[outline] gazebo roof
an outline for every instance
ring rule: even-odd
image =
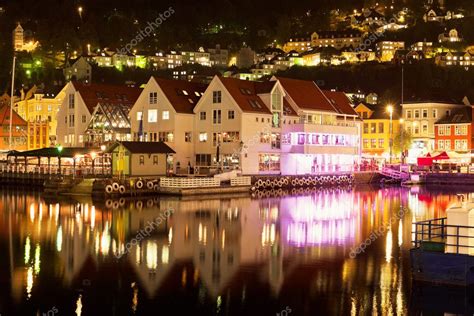
[[[65,147],[60,151],[55,147],[50,147],[46,148],[38,149],[26,151],[10,151],[7,156],[10,157],[57,157],[72,158],[77,155],[81,155],[90,154],[90,153],[100,151],[100,149],[96,148],[71,147]]]

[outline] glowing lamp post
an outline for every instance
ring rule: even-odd
[[[58,155],[58,162],[59,174],[61,174],[61,155],[63,148],[64,147],[60,145],[57,147]]]
[[[387,112],[389,113],[390,117],[389,129],[390,137],[389,143],[390,149],[389,163],[391,164],[392,162],[393,143],[393,107],[392,105],[388,105],[387,108]]]

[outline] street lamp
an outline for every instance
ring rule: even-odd
[[[390,124],[389,126],[390,140],[389,139],[390,152],[389,162],[391,165],[392,161],[393,143],[393,120],[392,122],[393,116],[393,110],[394,110],[392,105],[388,105],[386,109],[390,116]]]
[[[404,128],[403,123],[404,125],[404,120],[405,119],[401,118],[399,120],[400,139],[400,148],[401,152],[400,157],[400,169],[404,161]]]
[[[80,17],[82,20],[82,14],[83,10],[82,6],[79,6],[78,9],[77,9]]]

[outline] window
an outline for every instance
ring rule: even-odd
[[[75,95],[73,94],[69,94],[68,99],[69,110],[70,109],[74,109],[75,105]]]
[[[66,115],[65,117],[65,124],[69,123],[68,122],[68,119]]]
[[[437,109],[433,109],[432,112],[432,116],[433,118],[437,118]]]
[[[378,133],[384,133],[384,123],[379,123],[379,127],[377,128],[379,128]]]
[[[261,133],[260,136],[260,143],[270,143],[271,138],[270,133]],[[299,134],[298,137],[299,135],[298,139],[300,139],[300,135],[303,135],[303,143],[301,144],[304,144],[304,134]]]
[[[368,123],[364,123],[363,129],[363,133],[366,134],[370,133],[369,132],[369,125]]]
[[[162,114],[162,119],[165,120],[169,120],[170,116],[169,118],[169,111],[163,111]]]
[[[144,165],[144,155],[140,155],[139,158],[139,163],[140,165]]]
[[[211,155],[209,154],[196,154],[196,165],[199,166],[210,166],[211,164]]]
[[[207,142],[208,138],[208,134],[203,132],[204,133],[200,133],[199,136],[199,141],[202,142]]]
[[[82,123],[86,123],[86,115],[82,115]]]
[[[185,142],[190,143],[192,142],[192,132],[185,132]]]
[[[428,125],[427,123],[423,123],[422,126],[422,132],[423,134],[427,134],[428,132]]]
[[[216,104],[220,104],[222,101],[222,92],[220,91],[213,91],[213,103]]]
[[[371,148],[377,148],[377,140],[375,139],[371,139]]]
[[[74,127],[74,115],[69,115],[69,127]]]
[[[83,135],[79,135],[79,143],[83,143]]]
[[[384,148],[384,139],[379,139],[379,148]]]
[[[406,113],[406,115],[407,119],[411,119],[412,117],[412,111],[411,110],[407,110]]]
[[[438,150],[444,150],[444,140],[438,140]]]
[[[422,112],[422,117],[424,118],[428,118],[428,110],[427,109],[423,109]]]
[[[259,171],[280,171],[280,155],[278,154],[260,154],[259,157]]]
[[[280,133],[272,133],[271,138],[271,148],[274,149],[280,149],[281,147],[281,138]]]
[[[450,140],[446,140],[445,143],[445,147],[444,149],[449,151],[450,149],[451,151],[451,142]]]
[[[235,117],[235,111],[233,110],[229,110],[228,113],[228,118],[229,120],[233,120]]]
[[[153,157],[153,165],[158,165],[158,157],[159,156],[155,155]]]
[[[368,149],[369,147],[369,143],[368,139],[363,139],[363,147],[364,149]]]
[[[420,118],[420,111],[418,110],[414,110],[414,118]]]
[[[159,132],[158,135],[159,141],[164,142],[173,142],[174,140],[174,134],[172,132],[166,131],[168,132]]]
[[[239,134],[240,136],[239,132],[224,132],[222,135],[222,141],[223,143],[227,143],[238,142],[240,139]]]
[[[142,120],[143,114],[143,112],[139,111],[141,112],[137,112],[137,121],[138,121]]]
[[[151,123],[155,123],[157,122],[158,110],[154,109],[150,109],[149,111],[148,109],[148,122]]]
[[[370,133],[376,133],[376,123],[371,123],[370,129]]]
[[[465,125],[456,125],[455,128],[455,135],[467,135],[467,126]]]
[[[200,120],[206,120],[206,112],[200,112]]]
[[[213,124],[221,124],[221,110],[213,110]]]
[[[157,104],[157,92],[150,92],[149,95],[149,104]]]
[[[445,127],[445,135],[447,136],[451,136],[451,126],[449,125]]]

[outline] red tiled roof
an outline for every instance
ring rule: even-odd
[[[94,109],[98,103],[119,104],[127,105],[132,107],[138,98],[142,90],[141,88],[135,88],[122,85],[96,84],[97,83],[89,84],[85,84],[78,82],[73,82],[75,89],[79,92],[87,107],[90,113],[93,113]]]
[[[8,119],[10,115],[10,106],[5,105],[0,108],[0,124],[1,126],[8,125],[10,124],[10,120]],[[14,126],[24,125],[25,127],[27,123],[17,112],[13,110],[12,113],[13,117],[12,124]]]
[[[329,100],[336,108],[341,114],[352,115],[358,115],[354,109],[351,105],[349,98],[343,92],[339,92],[323,90],[323,92]]]
[[[269,88],[270,84],[262,82],[249,81],[236,79],[237,78],[229,78],[219,77],[222,83],[231,95],[235,101],[244,112],[251,112],[260,113],[271,114],[269,109],[257,94],[260,93],[266,93],[270,92]]]
[[[299,107],[303,109],[316,110],[332,112],[337,112],[335,108],[315,83],[311,81],[293,79],[278,77],[276,77],[282,86],[296,104]]]
[[[161,78],[153,77],[162,90],[167,98],[174,108],[178,113],[184,113],[193,114],[193,110],[195,106],[207,88],[206,84],[191,82],[180,80],[170,80]]]

